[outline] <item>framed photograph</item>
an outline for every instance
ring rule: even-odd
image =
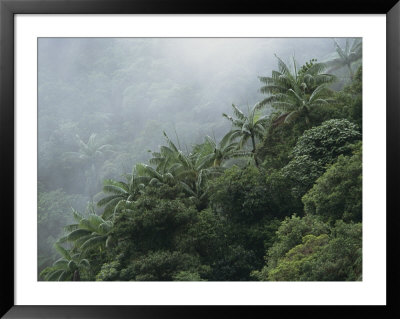
[[[394,248],[397,241],[397,165],[399,159],[399,90],[400,4],[395,0],[382,3],[360,1],[315,3],[235,4],[172,1],[10,1],[0,0],[1,37],[0,120],[2,157],[3,204],[2,315],[7,318],[125,318],[230,316],[238,312],[244,314],[315,316],[330,314],[343,317],[374,313],[376,317],[390,318],[400,314],[395,298]]]

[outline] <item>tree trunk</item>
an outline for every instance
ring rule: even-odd
[[[257,168],[259,167],[258,158],[257,160],[256,153],[256,148],[254,135],[252,133],[251,137],[253,149],[252,151],[254,160],[255,160],[255,164]]]
[[[79,270],[75,270],[74,273],[73,277],[73,281],[80,281],[80,277]]]
[[[353,81],[354,76],[353,72],[351,68],[351,65],[349,64],[347,64],[347,66],[349,70],[351,80]]]

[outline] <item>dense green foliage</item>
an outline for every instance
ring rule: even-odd
[[[354,156],[339,156],[336,162],[328,168],[324,174],[318,179],[314,185],[303,198],[305,206],[305,212],[309,214],[317,214],[332,222],[338,219],[342,219],[346,221],[353,221],[360,222],[362,218],[362,165],[361,150],[356,150]]]
[[[318,225],[306,225],[294,216],[291,220],[285,220],[277,233],[278,235],[277,240],[273,247],[270,249],[266,258],[268,264],[260,271],[256,271],[251,274],[258,280],[281,281],[348,281],[361,280],[362,268],[362,238],[361,223],[356,224],[352,223],[347,224],[340,220],[332,227],[317,221],[310,221]]]
[[[66,203],[79,200],[59,191],[39,192],[39,240],[49,242],[53,240],[61,259],[50,258],[40,270],[42,280],[153,281],[239,281],[258,280],[281,281],[338,281],[361,280],[362,276],[362,79],[361,66],[355,74],[350,67],[361,57],[355,56],[362,45],[355,41],[350,49],[349,43],[343,51],[337,44],[338,58],[327,65],[312,59],[300,67],[293,58],[293,67],[278,58],[278,71],[272,71],[271,76],[259,77],[262,84],[260,91],[268,96],[243,112],[240,107],[232,105],[233,116],[222,114],[231,123],[231,130],[221,135],[221,140],[207,136],[190,148],[181,146],[178,135],[175,142],[164,132],[164,145],[150,152],[148,163],[136,161],[121,180],[95,173],[107,166],[107,159],[122,153],[104,141],[96,141],[96,135],[90,135],[87,144],[77,136],[78,151],[64,153],[65,160],[81,167],[86,179],[81,191],[92,200],[84,214],[82,206],[74,203],[71,216],[66,218]],[[352,79],[342,90],[334,90],[332,84],[338,81],[336,75],[327,72],[328,67],[348,66]],[[41,221],[42,219],[58,221],[50,238],[40,238]],[[135,94],[136,88],[127,88],[126,94]],[[102,190],[98,177],[103,179]],[[59,225],[65,226],[63,235]]]

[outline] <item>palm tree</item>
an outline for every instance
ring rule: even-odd
[[[97,202],[97,206],[104,207],[104,211],[102,217],[107,220],[110,216],[115,217],[119,209],[123,207],[126,202],[131,202],[136,200],[144,191],[146,180],[138,175],[136,167],[132,172],[132,174],[127,175],[127,182],[115,181],[110,179],[103,181],[103,193],[110,194]]]
[[[54,262],[52,267],[48,267],[43,270],[40,275],[44,280],[49,281],[80,281],[80,277],[81,271],[90,267],[89,261],[81,257],[80,253],[73,253],[69,251],[62,247],[59,243],[55,243],[54,246],[57,251],[62,257]]]
[[[149,165],[141,163],[140,163],[136,165],[136,169],[138,173],[138,174],[142,179],[147,181],[146,185],[155,186],[159,186],[165,184],[172,186],[176,184],[176,181],[170,169],[170,167],[163,167],[163,169],[161,173]]]
[[[188,185],[186,182],[180,181],[180,184],[185,192],[190,196],[190,199],[194,200],[195,203],[199,211],[206,208],[206,204],[209,190],[207,183],[208,178],[214,171],[203,169],[197,174],[197,178],[194,184]]]
[[[352,64],[358,61],[362,58],[362,42],[361,38],[355,38],[350,45],[349,40],[350,39],[346,39],[345,49],[343,48],[334,40],[335,47],[338,57],[328,62],[327,63],[330,71],[338,70],[344,67],[347,67],[351,79],[352,81],[354,77],[354,73],[352,69]]]
[[[178,181],[186,181],[187,183],[192,185],[196,181],[199,170],[201,170],[206,163],[202,162],[197,154],[193,153],[186,154],[177,147],[169,138],[165,132],[163,132],[167,142],[167,146],[160,146],[160,152],[153,153],[153,158],[149,159],[150,164],[156,165],[155,169],[148,165],[140,164],[138,167],[141,176],[147,176],[151,178],[149,184],[155,185],[160,184],[168,184],[172,186]]]
[[[149,161],[150,165],[142,163],[136,164],[135,168],[138,176],[141,180],[143,184],[153,186],[157,186],[165,184],[172,186],[177,183],[175,172],[179,161],[179,157],[181,152],[176,145],[172,142],[164,130],[163,134],[166,140],[167,145],[160,146],[160,151],[152,153],[153,157]]]
[[[183,190],[190,195],[194,195],[194,197],[201,198],[200,194],[204,188],[206,178],[214,174],[221,173],[216,164],[220,159],[215,160],[216,167],[211,167],[211,159],[214,155],[214,149],[209,151],[204,147],[195,147],[192,153],[185,153],[178,148],[169,138],[165,132],[164,133],[167,142],[167,146],[161,146],[159,152],[155,152],[150,160],[150,164],[154,164],[155,168],[149,165],[139,163],[136,167],[139,176],[148,178],[148,185],[153,186],[157,186],[165,184],[173,186],[178,184],[182,186]],[[223,143],[228,143],[228,135]],[[235,151],[238,153],[245,153],[243,152]]]
[[[260,88],[260,92],[269,95],[259,104],[264,105],[281,101],[285,99],[289,89],[309,95],[319,86],[325,84],[329,84],[336,80],[334,75],[324,73],[327,67],[326,63],[317,63],[314,58],[301,67],[298,66],[294,58],[293,59],[293,68],[289,67],[283,60],[276,56],[278,60],[278,71],[272,71],[271,77],[259,77],[259,80],[265,85]]]
[[[208,136],[207,135],[203,144],[197,146],[195,151],[198,155],[206,167],[221,167],[225,161],[234,158],[249,156],[252,154],[246,151],[238,150],[239,143],[235,141],[231,138],[235,135],[234,131],[230,131],[217,143],[215,140]]]
[[[114,223],[110,220],[105,220],[94,212],[93,205],[90,212],[87,217],[85,217],[75,210],[73,208],[73,217],[77,223],[69,225],[63,228],[69,233],[57,241],[59,243],[71,242],[73,245],[72,251],[76,251],[84,254],[88,251],[98,250],[100,252],[111,245],[112,238],[111,231]]]
[[[261,105],[269,104],[274,108],[284,112],[273,121],[274,126],[283,123],[289,123],[301,115],[304,116],[307,126],[309,123],[309,113],[312,107],[319,105],[326,104],[331,101],[327,98],[331,93],[328,87],[336,78],[332,75],[323,73],[327,66],[323,63],[318,63],[313,59],[299,68],[293,58],[293,70],[277,56],[278,62],[278,67],[279,71],[273,71],[271,77],[260,77],[260,81],[266,84],[259,91],[270,95],[262,101]]]
[[[110,144],[100,144],[96,139],[96,134],[92,133],[89,138],[87,144],[82,140],[78,134],[76,136],[79,149],[77,152],[67,152],[63,154],[70,159],[74,158],[83,161],[93,164],[96,159],[101,156],[107,151],[110,151],[112,147]]]
[[[179,155],[180,151],[176,145],[172,142],[164,130],[163,134],[166,140],[167,144],[167,146],[161,146],[159,152],[153,152],[153,156],[149,161],[149,163],[156,166],[156,171],[159,172],[164,173],[168,172],[168,168],[176,161]]]
[[[307,125],[309,125],[310,121],[309,114],[312,108],[317,107],[323,105],[327,105],[334,100],[328,98],[330,91],[325,84],[319,86],[309,95],[298,89],[289,89],[286,94],[281,95],[280,101],[276,101],[270,104],[275,108],[284,111],[274,122],[274,126],[280,121],[286,123],[290,123],[300,116],[303,116]]]
[[[264,136],[267,123],[268,123],[267,116],[261,114],[261,109],[262,105],[258,103],[254,105],[250,110],[249,108],[247,116],[238,108],[232,104],[234,115],[237,117],[235,118],[224,113],[222,115],[232,122],[233,127],[231,131],[232,137],[233,138],[239,137],[239,142],[238,147],[243,148],[247,141],[251,138],[252,148],[252,152],[255,163],[257,167],[260,165],[256,156],[256,138],[261,138]]]
[[[90,136],[87,143],[82,140],[79,135],[76,135],[77,141],[79,148],[78,152],[65,152],[63,157],[67,160],[74,160],[87,165],[88,167],[85,173],[87,178],[86,183],[87,193],[93,196],[92,192],[95,189],[98,182],[96,176],[98,176],[97,167],[96,165],[98,161],[106,152],[110,152],[113,147],[109,144],[102,144],[98,142],[96,138],[96,134],[92,133]]]

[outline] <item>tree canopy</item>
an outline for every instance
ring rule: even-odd
[[[129,68],[150,68],[150,62],[163,65],[162,57],[152,51],[154,60],[118,61],[122,53],[110,49],[107,67],[102,75],[110,86],[98,84],[96,99],[84,103],[99,103],[100,111],[85,119],[85,130],[79,131],[76,123],[65,122],[54,134],[53,146],[65,138],[69,141],[69,151],[59,152],[57,176],[61,185],[75,178],[69,174],[76,168],[79,172],[75,177],[79,194],[68,193],[68,189],[54,188],[52,183],[40,183],[38,190],[38,217],[39,243],[46,248],[39,253],[38,279],[48,281],[278,281],[362,281],[362,93],[361,40],[356,39],[343,45],[334,42],[335,58],[325,63],[311,56],[302,65],[293,57],[289,64],[275,54],[275,69],[267,76],[253,76],[261,87],[255,103],[232,104],[230,116],[227,111],[198,130],[189,118],[208,111],[222,100],[210,102],[193,87],[188,87],[163,78],[156,81],[144,79],[140,82]],[[156,112],[166,96],[198,101],[192,115],[170,102],[162,106],[170,112],[182,112],[182,122],[187,123],[186,131],[196,137],[189,143],[175,130],[175,135],[162,131],[154,144],[152,137],[162,120]],[[348,67],[350,79],[343,82],[334,70]],[[129,102],[147,109],[136,113],[127,111]],[[213,92],[229,84],[229,77],[224,83],[211,83],[218,88],[208,88]],[[115,103],[119,112],[108,113],[108,103]],[[101,122],[102,132],[97,134],[90,130]],[[49,96],[42,102],[46,105],[55,97]],[[82,92],[77,92],[76,103],[84,96]],[[106,99],[108,89],[115,93]],[[124,134],[135,136],[132,142]],[[105,62],[93,57],[100,65]],[[177,71],[170,70],[172,79]],[[139,86],[129,85],[130,79]],[[42,172],[39,179],[47,180]],[[108,143],[120,139],[120,143]],[[46,86],[53,87],[48,80]]]

